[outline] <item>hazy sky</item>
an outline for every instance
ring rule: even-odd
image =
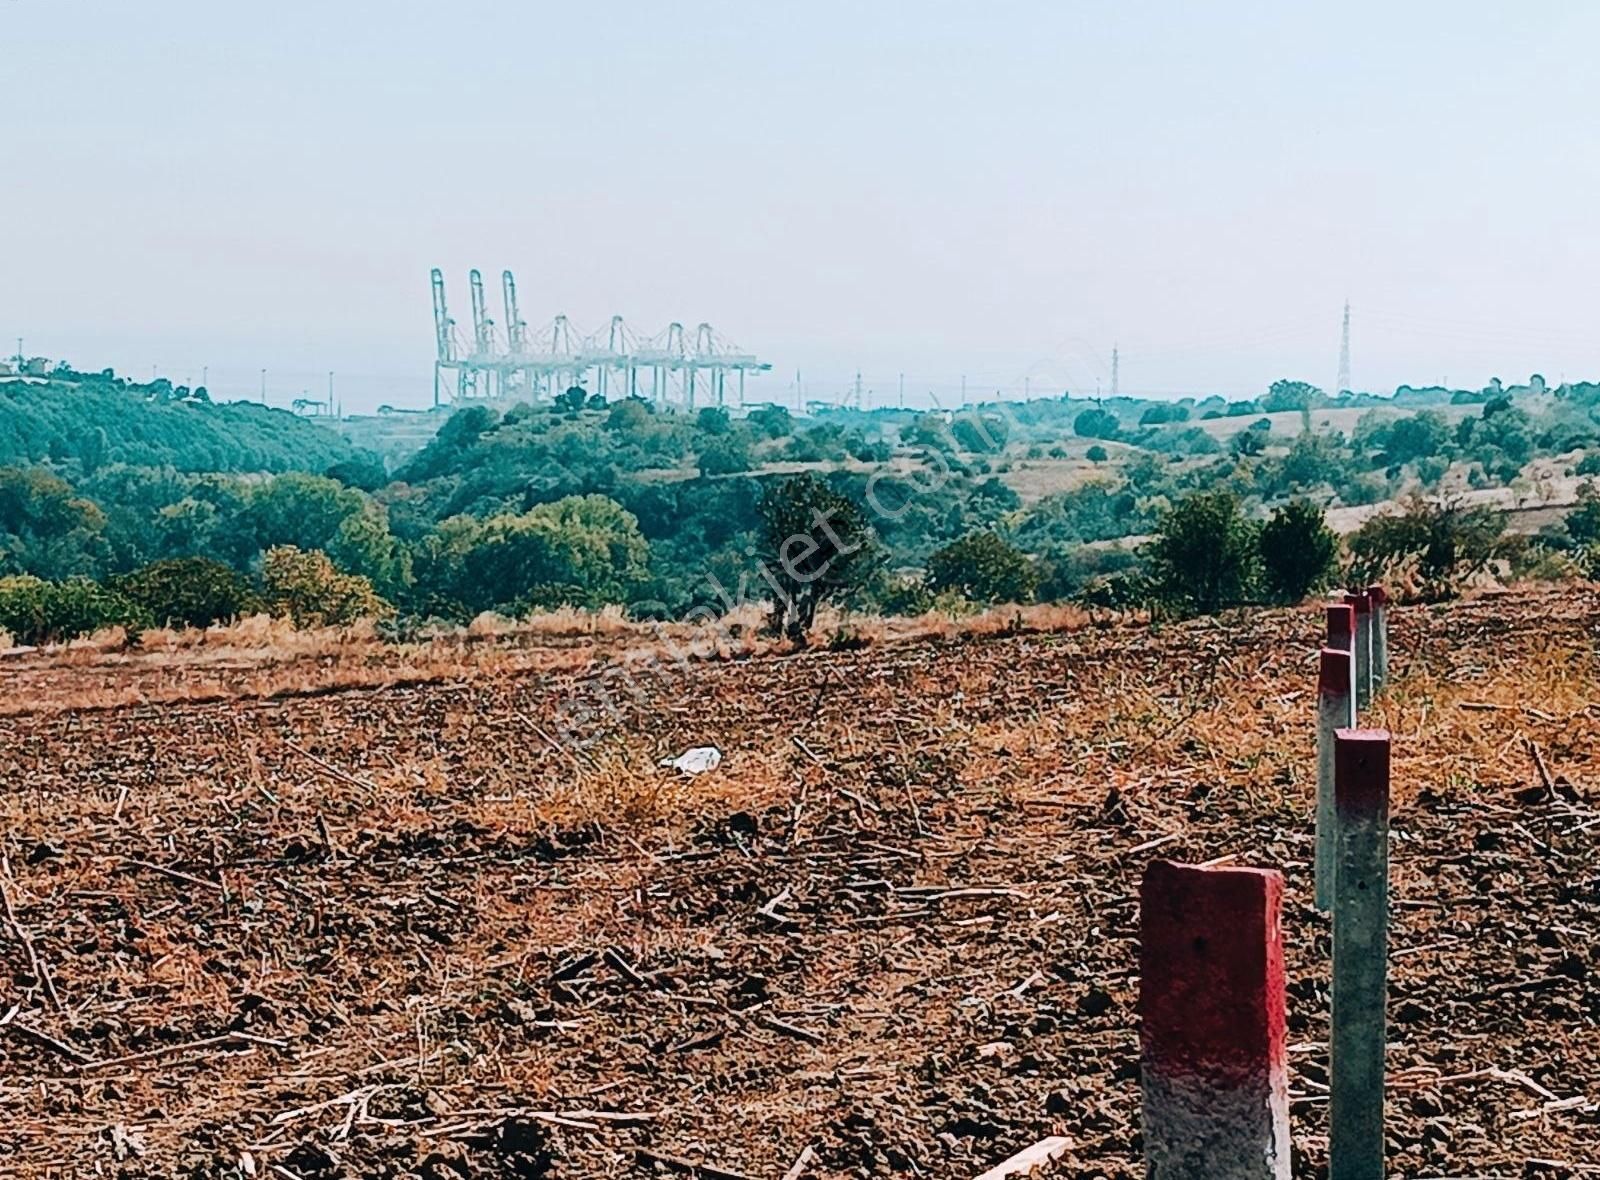
[[[274,397],[285,400],[336,370],[347,408],[424,401],[432,386],[428,268],[445,268],[457,318],[466,323],[466,269],[517,272],[524,317],[536,326],[562,310],[587,331],[619,312],[644,332],[705,320],[776,366],[751,396],[789,397],[797,367],[811,396],[833,392],[856,371],[883,396],[903,370],[910,394],[952,398],[965,372],[972,391],[1108,387],[1112,344],[1118,343],[1124,391],[1252,393],[1280,375],[1334,383],[1341,301],[1352,300],[1355,385],[1600,375],[1599,4],[1375,3],[780,2],[564,3],[116,0],[0,0],[0,342],[82,364],[196,380],[208,364],[214,392],[248,394],[267,365]]]

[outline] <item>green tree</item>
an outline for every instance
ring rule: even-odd
[[[955,591],[972,601],[990,603],[998,602],[1021,603],[1032,601],[1039,582],[1039,571],[1031,558],[988,529],[970,533],[930,555],[927,569],[929,585],[934,592]]]
[[[606,417],[606,429],[625,435],[633,435],[641,433],[651,425],[653,420],[653,409],[644,399],[630,396],[612,404]]]
[[[695,420],[696,428],[706,435],[726,435],[732,428],[732,420],[727,410],[719,406],[708,406],[699,410]]]
[[[40,469],[0,468],[0,573],[31,573],[47,579],[101,574],[111,553],[105,535],[107,520],[104,512],[97,504],[76,494],[67,482]]]
[[[553,401],[554,408],[559,411],[570,413],[575,413],[584,409],[588,399],[588,393],[581,386],[573,385],[554,396]]]
[[[1330,585],[1337,572],[1339,539],[1327,526],[1323,510],[1307,499],[1296,499],[1276,509],[1259,533],[1260,565],[1264,587],[1271,598],[1281,603],[1298,603],[1311,593]]]
[[[342,626],[364,619],[383,619],[394,615],[394,608],[378,594],[369,580],[358,575],[340,572],[326,554],[316,551],[303,551],[293,546],[285,545],[270,548],[263,556],[261,574],[263,599],[271,613],[289,618],[299,627]]]
[[[1230,441],[1230,447],[1234,454],[1241,456],[1254,456],[1262,454],[1266,447],[1267,433],[1251,427],[1241,431],[1234,435]]]
[[[1073,421],[1074,433],[1081,437],[1114,440],[1120,432],[1120,423],[1116,415],[1101,408],[1091,408],[1079,413]]]
[[[157,561],[131,573],[111,579],[112,588],[140,608],[160,626],[206,627],[215,623],[231,621],[261,609],[261,600],[247,579],[226,565],[204,557],[191,556]]]
[[[626,602],[647,577],[648,548],[634,516],[608,497],[590,494],[538,505],[523,514],[502,514],[483,519],[460,515],[445,521],[420,545],[415,561],[415,600],[421,613],[466,618],[489,609],[519,614],[535,609],[567,605],[587,607]]]
[[[772,439],[780,438],[791,433],[793,429],[793,421],[788,409],[780,405],[768,405],[752,410],[745,418],[750,427],[766,437]]]
[[[785,635],[797,644],[804,644],[819,606],[828,599],[863,584],[879,557],[875,538],[862,506],[835,490],[809,471],[765,487],[757,505],[765,546],[763,561],[766,575],[776,584],[770,627],[773,633]]]
[[[750,470],[754,463],[748,444],[742,436],[735,434],[713,436],[701,450],[698,456],[698,469],[702,476],[726,475]]]
[[[1091,462],[1097,465],[1102,464],[1108,461],[1109,456],[1105,447],[1097,443],[1090,446],[1085,453],[1085,457]]]
[[[1267,395],[1261,400],[1261,409],[1266,413],[1304,410],[1315,408],[1327,399],[1319,388],[1306,382],[1281,379],[1272,384]]]
[[[1181,612],[1207,614],[1246,600],[1253,590],[1258,566],[1257,529],[1243,516],[1237,498],[1229,492],[1191,493],[1162,515],[1148,553],[1155,591],[1160,599]]]
[[[1009,436],[1009,429],[1004,418],[997,415],[966,412],[956,416],[951,425],[951,432],[961,450],[976,454],[998,454],[1004,450]]]
[[[1142,412],[1138,422],[1142,426],[1151,426],[1172,423],[1179,423],[1187,421],[1190,415],[1189,407],[1175,403],[1157,403],[1149,406]]]

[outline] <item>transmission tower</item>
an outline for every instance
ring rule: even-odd
[[[1338,373],[1337,392],[1341,394],[1351,392],[1350,336],[1350,305],[1348,299],[1344,303]]]
[[[1111,376],[1111,389],[1110,394],[1112,398],[1118,397],[1119,389],[1119,365],[1120,359],[1118,347],[1114,344],[1112,357]]]

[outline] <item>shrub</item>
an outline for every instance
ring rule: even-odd
[[[1349,540],[1352,574],[1359,583],[1380,579],[1402,587],[1410,586],[1407,597],[1436,600],[1454,596],[1472,579],[1510,551],[1505,538],[1505,517],[1500,513],[1484,508],[1465,508],[1456,502],[1433,502],[1418,495],[1408,500],[1402,510],[1372,517]]]
[[[1170,606],[1186,613],[1213,613],[1224,607],[1244,601],[1253,588],[1258,564],[1256,529],[1245,519],[1235,496],[1229,492],[1192,493],[1161,516],[1156,537],[1149,548],[1153,586],[1157,597]]]
[[[120,626],[132,632],[149,626],[149,616],[139,606],[115,591],[87,578],[76,577],[60,582],[53,582],[28,575],[0,578],[0,630],[9,632],[17,643],[35,644],[68,640],[106,628]]]
[[[272,613],[290,618],[298,627],[347,625],[364,618],[382,619],[394,616],[394,608],[380,596],[366,577],[340,572],[324,552],[313,550],[307,551],[287,545],[270,548],[263,557],[261,579],[266,605]]]
[[[1023,603],[1033,599],[1039,580],[1039,573],[1032,559],[989,530],[970,533],[936,552],[928,560],[928,578],[930,587],[935,593],[954,589],[970,600],[987,603],[1000,602]]]
[[[1085,453],[1087,459],[1093,463],[1098,465],[1106,462],[1109,457],[1107,450],[1104,446],[1097,443],[1090,446]]]
[[[1336,574],[1339,543],[1337,536],[1327,527],[1323,511],[1309,500],[1298,499],[1278,508],[1260,530],[1259,546],[1263,586],[1269,596],[1281,603],[1298,603],[1311,593],[1327,586]]]
[[[226,565],[203,557],[188,557],[158,561],[111,581],[114,589],[142,609],[159,625],[199,627],[236,619],[261,609],[260,599],[248,581]]]

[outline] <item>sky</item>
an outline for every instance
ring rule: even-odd
[[[775,367],[749,387],[754,398],[832,397],[854,380],[889,401],[903,372],[909,402],[1030,393],[1110,391],[1113,347],[1123,393],[1252,395],[1280,376],[1335,384],[1342,302],[1351,301],[1354,387],[1600,377],[1599,72],[1600,4],[1574,2],[1258,3],[883,0],[562,4],[476,0],[286,0],[250,5],[182,0],[0,0],[0,353],[24,352],[210,386],[215,396],[254,396],[264,366],[272,401],[324,390],[330,370],[346,410],[427,403],[433,386],[429,268],[445,270],[453,315],[467,323],[467,269],[516,272],[523,316],[535,328],[562,312],[586,332],[620,314],[642,335],[703,321]]]

